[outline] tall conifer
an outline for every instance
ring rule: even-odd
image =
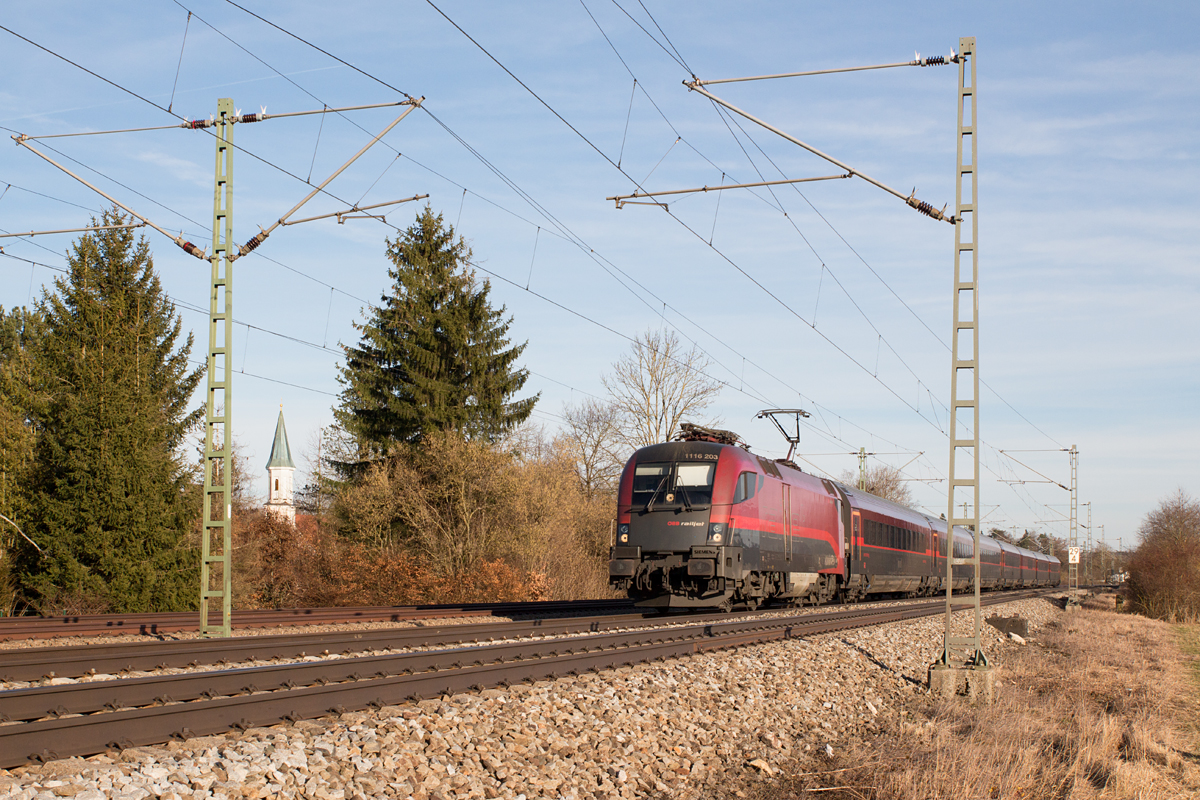
[[[80,594],[105,600],[114,610],[137,611],[194,608],[198,584],[197,556],[187,545],[187,533],[200,505],[188,491],[193,485],[182,451],[186,436],[199,420],[203,410],[186,407],[204,372],[187,368],[193,337],[180,344],[181,323],[155,272],[147,243],[125,228],[84,234],[68,253],[68,276],[55,281],[54,292],[45,292],[37,307],[45,318],[45,332],[36,355],[46,380],[47,401],[38,411],[34,465],[29,485],[31,535],[46,552],[39,554],[27,547],[19,564],[21,581],[35,601]],[[125,221],[117,211],[105,212],[100,224],[117,224]]]
[[[398,443],[419,443],[424,435],[436,430],[456,432],[464,438],[491,441],[528,418],[539,396],[513,400],[528,378],[528,372],[514,367],[526,344],[511,346],[507,334],[512,320],[489,304],[489,282],[478,283],[469,265],[472,254],[462,238],[427,206],[409,229],[387,245],[393,287],[358,329],[362,334],[358,346],[345,348],[347,361],[340,374],[344,387],[335,417],[357,443],[358,453],[342,466],[350,474],[369,460],[389,453]]]
[[[43,336],[44,319],[38,311],[18,306],[7,312],[0,307],[0,513],[8,520],[0,520],[0,591],[7,591],[11,573],[11,558],[24,540],[18,533],[28,517],[28,499],[24,490],[32,463],[38,413],[45,401],[44,383],[30,354],[38,352]]]

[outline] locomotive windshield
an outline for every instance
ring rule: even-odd
[[[657,506],[677,507],[682,506],[686,508],[697,505],[707,505],[711,503],[715,463],[646,463],[635,466],[633,482],[633,503],[650,510]]]

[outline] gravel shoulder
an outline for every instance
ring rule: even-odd
[[[0,771],[0,797],[30,798],[265,797],[369,798],[374,797],[457,798],[714,797],[746,795],[760,778],[824,758],[876,732],[887,721],[907,717],[911,703],[923,698],[926,669],[941,650],[942,616],[854,631],[779,642],[560,679],[429,700],[339,716],[102,755]],[[1031,635],[1062,612],[1045,598],[990,607],[985,614],[1020,615],[1029,621]],[[985,625],[985,649],[996,663],[1017,645]],[[970,616],[956,613],[954,623],[966,632]]]

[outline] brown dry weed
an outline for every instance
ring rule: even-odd
[[[963,702],[931,702],[916,714],[914,722],[900,721],[882,736],[855,747],[821,773],[800,775],[785,781],[773,797],[881,800],[927,798],[996,800],[1122,798],[1200,798],[1200,702],[1200,665],[1191,653],[1200,653],[1200,627],[1170,625],[1141,617],[1086,608],[1044,628],[1032,644],[1003,652],[995,705],[975,708]],[[1098,598],[1092,606],[1112,605]]]

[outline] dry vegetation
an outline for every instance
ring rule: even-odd
[[[298,516],[295,528],[260,512],[249,512],[235,528],[235,603],[238,608],[385,605],[610,597],[606,566],[613,502],[610,496],[587,493],[576,473],[575,462],[558,443],[549,443],[535,433],[494,446],[439,434],[431,435],[420,448],[409,448],[370,467],[359,479],[337,488],[327,514]]]
[[[1112,594],[1093,601],[1081,613],[1063,616],[1057,626],[1044,629],[1033,644],[1004,656],[995,706],[974,708],[960,702],[929,704],[881,737],[859,745],[818,771],[796,775],[766,795],[774,800],[809,797],[881,800],[927,798],[1004,800],[1010,798],[1173,798],[1200,797],[1200,733],[1197,729],[1200,668],[1181,648],[1200,653],[1200,632],[1194,627],[1181,628],[1136,616],[1112,613]]]
[[[1200,504],[1181,489],[1161,501],[1159,507],[1148,513],[1138,532],[1140,544],[1129,563],[1130,580],[1129,587],[1135,609],[1149,616],[1171,622],[1197,623],[1200,619]]]
[[[463,571],[441,575],[431,568],[427,560],[402,551],[369,547],[343,539],[319,527],[312,518],[301,518],[294,527],[273,516],[259,514],[247,528],[248,545],[243,549],[235,575],[241,576],[234,595],[240,608],[318,607],[380,605],[388,606],[462,602],[548,600],[548,583],[543,575],[520,572],[499,559],[482,560]]]

